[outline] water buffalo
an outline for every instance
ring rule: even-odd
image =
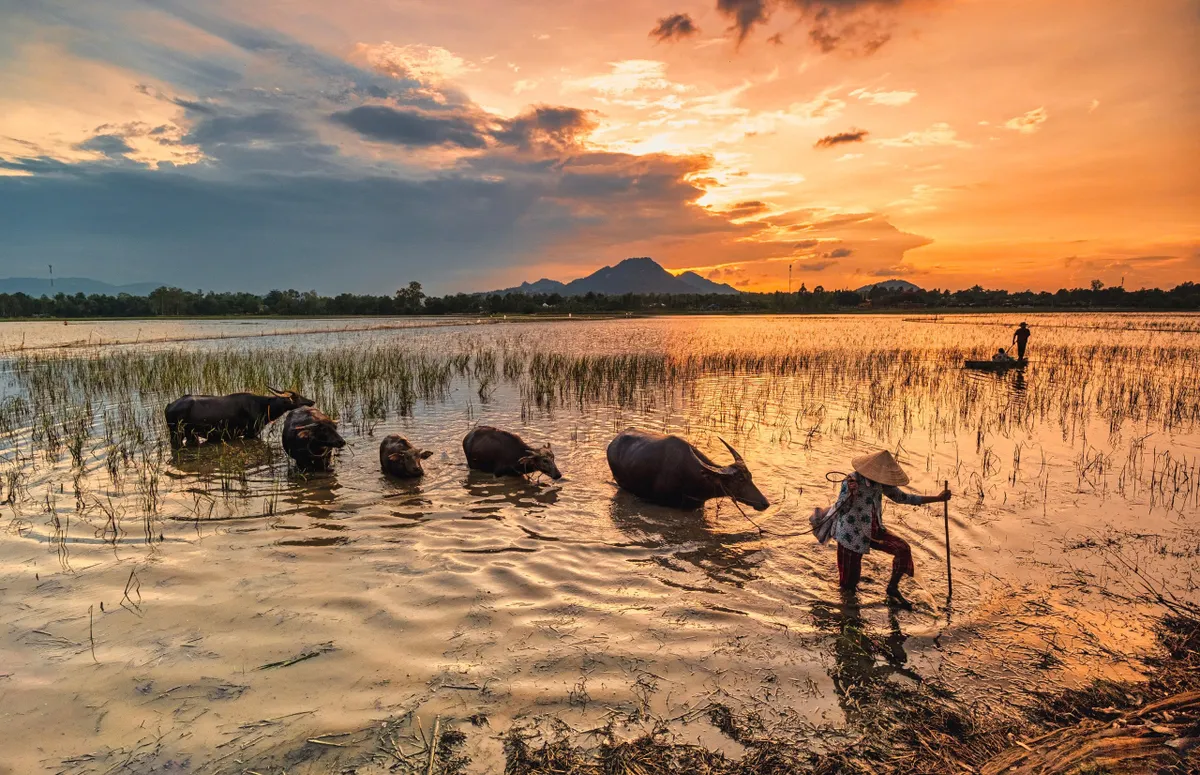
[[[379,453],[381,470],[388,475],[400,478],[413,478],[422,476],[424,472],[421,461],[430,457],[433,453],[428,450],[419,450],[402,436],[393,434],[386,437],[380,444]]]
[[[470,468],[499,476],[521,476],[540,471],[557,480],[562,476],[555,463],[555,457],[548,443],[540,448],[533,448],[515,434],[487,426],[478,426],[464,437],[463,448]]]
[[[676,508],[691,509],[700,508],[709,499],[727,496],[761,511],[768,507],[768,501],[753,483],[751,474],[739,453],[721,439],[735,460],[730,466],[718,466],[694,446],[682,438],[632,429],[627,429],[617,436],[607,448],[607,459],[616,482],[622,488],[650,502]]]
[[[237,393],[225,396],[185,395],[166,406],[165,414],[173,447],[182,446],[186,439],[194,446],[201,439],[208,440],[242,438],[257,438],[264,426],[295,409],[314,405],[313,401],[291,390],[280,391],[270,387],[271,395],[266,396],[249,393]]]
[[[283,447],[301,470],[328,470],[333,450],[345,447],[345,440],[337,433],[337,423],[315,408],[305,407],[291,412],[287,417],[282,434]]]

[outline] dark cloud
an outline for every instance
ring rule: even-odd
[[[834,266],[836,262],[832,261],[819,261],[805,260],[795,262],[793,265],[794,270],[800,272],[818,272]]]
[[[479,150],[496,145],[546,153],[562,153],[578,147],[580,142],[597,126],[589,111],[570,107],[536,106],[512,119],[502,119],[478,110],[432,112],[415,108],[404,108],[381,105],[366,105],[332,113],[330,118],[371,140],[415,147],[448,146]]]
[[[329,118],[371,140],[415,147],[444,146],[455,146],[468,149],[481,149],[487,147],[487,135],[476,116],[451,113],[433,113],[413,108],[397,108],[381,105],[366,105],[333,113]]]
[[[718,0],[717,5],[718,11],[732,19],[733,27],[737,32],[739,43],[744,40],[755,26],[766,22],[769,16],[768,0]],[[773,2],[777,0],[769,0]]]
[[[826,136],[819,139],[814,145],[815,148],[829,148],[842,144],[863,142],[870,132],[858,129],[852,129],[848,131]]]
[[[764,202],[756,200],[750,200],[737,203],[723,213],[732,218],[744,218],[764,213],[770,209],[768,205]]]
[[[811,239],[793,243],[793,252],[806,251],[818,246],[821,242],[815,239]]]
[[[659,19],[657,25],[649,34],[660,41],[667,41],[681,39],[698,34],[699,30],[688,13],[676,13]]]
[[[244,115],[224,115],[206,112],[203,119],[195,123],[183,139],[186,143],[209,147],[230,144],[246,144],[261,141],[289,142],[301,140],[311,136],[295,116],[279,111],[268,110]]]
[[[717,10],[732,20],[732,29],[736,30],[739,44],[756,28],[768,22],[774,10],[781,8],[793,11],[810,24],[809,39],[823,52],[827,53],[842,47],[857,46],[860,54],[871,55],[890,40],[889,23],[885,15],[912,0],[717,0]],[[778,33],[770,37],[767,42],[778,44],[783,40]]]
[[[76,145],[75,149],[100,153],[107,157],[114,159],[123,159],[127,154],[132,152],[133,148],[126,142],[125,138],[118,134],[98,134]]]
[[[822,257],[834,259],[849,257],[854,253],[853,249],[847,248],[837,248],[833,250],[822,254]]]
[[[502,122],[501,128],[493,133],[494,138],[502,144],[516,147],[522,150],[538,149],[545,151],[563,152],[577,146],[597,125],[590,111],[567,107],[558,107],[541,105],[534,107],[511,120]]]

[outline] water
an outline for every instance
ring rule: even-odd
[[[348,444],[329,475],[304,477],[289,471],[275,427],[259,441],[163,455],[161,408],[171,396],[166,375],[141,376],[138,391],[105,389],[114,376],[68,369],[41,383],[30,374],[53,367],[15,354],[0,369],[0,394],[29,405],[0,427],[0,475],[22,477],[0,543],[0,711],[11,772],[182,769],[207,773],[288,761],[288,772],[319,771],[334,748],[305,740],[360,741],[348,734],[409,713],[462,729],[474,772],[503,771],[501,734],[513,727],[586,731],[615,718],[626,735],[665,719],[678,737],[737,755],[738,749],[698,713],[713,702],[758,715],[775,734],[823,737],[849,734],[844,683],[935,678],[988,704],[1019,703],[1027,690],[1137,674],[1136,656],[1152,643],[1145,608],[1116,597],[1131,588],[1114,555],[1131,558],[1184,594],[1194,594],[1197,550],[1197,376],[1200,318],[1184,315],[1032,316],[1031,366],[1002,375],[962,371],[956,364],[1004,345],[1016,318],[989,316],[905,320],[893,317],[681,318],[513,323],[425,321],[411,330],[380,329],[396,321],[269,321],[288,335],[235,338],[241,322],[141,322],[135,345],[51,349],[32,353],[60,366],[104,354],[247,351],[278,382],[306,361],[395,347],[436,359],[454,353],[499,353],[493,379],[469,366],[453,371],[444,389],[406,404],[398,385],[289,384],[339,416]],[[913,613],[883,606],[888,557],[869,556],[858,606],[845,605],[836,590],[834,550],[805,535],[808,513],[835,495],[826,473],[849,470],[849,458],[880,445],[899,452],[918,492],[935,493],[950,481],[954,596],[948,608],[942,508],[885,505],[885,523],[912,544],[917,566]],[[628,426],[686,435],[717,461],[728,460],[718,436],[738,447],[773,506],[744,516],[726,500],[686,514],[643,504],[613,486],[603,451],[611,437]],[[478,422],[516,430],[530,442],[551,441],[565,477],[557,482],[495,479],[466,470],[460,439]],[[676,364],[668,377],[649,380],[633,361],[538,392],[527,357],[533,351],[570,357],[639,354]],[[92,406],[79,466],[63,444],[51,455],[37,416],[54,384],[61,418]],[[378,470],[377,443],[390,432],[434,451],[419,482],[388,481]],[[0,342],[50,348],[80,337],[40,324],[0,324]],[[132,341],[129,323],[87,323],[103,341]],[[522,352],[525,371],[505,377],[502,362]]]

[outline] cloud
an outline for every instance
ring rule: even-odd
[[[648,34],[660,41],[667,41],[683,39],[698,34],[699,30],[689,14],[683,13],[676,13],[659,19],[656,27]]]
[[[1038,107],[1020,116],[1010,119],[1005,122],[1004,126],[1009,129],[1025,134],[1032,134],[1038,131],[1048,118],[1048,113],[1044,107]]]
[[[732,19],[733,27],[737,32],[738,43],[743,42],[753,28],[767,21],[769,15],[768,0],[718,0],[717,5],[718,11]]]
[[[501,122],[502,126],[492,134],[498,142],[524,150],[539,149],[543,151],[563,152],[576,147],[596,128],[597,124],[590,112],[575,108],[538,105],[510,120]]]
[[[330,119],[357,132],[365,138],[376,141],[416,147],[453,146],[468,149],[481,149],[487,147],[487,135],[476,116],[443,112],[433,113],[414,108],[397,108],[384,105],[364,105],[331,114]]]
[[[419,44],[399,46],[387,41],[373,45],[359,42],[356,50],[368,63],[375,70],[395,78],[409,78],[428,83],[439,83],[458,78],[470,72],[477,71],[478,67],[442,47]]]
[[[850,95],[877,105],[898,106],[909,103],[919,94],[915,91],[877,91],[873,92],[860,88],[851,91]]]
[[[536,79],[520,79],[513,86],[513,94],[520,94],[527,91],[531,91],[537,88],[541,82]]]
[[[732,207],[721,212],[732,219],[742,219],[762,214],[770,210],[770,206],[765,202],[757,200],[748,200],[735,203]]]
[[[120,134],[98,134],[74,146],[77,150],[89,151],[99,153],[111,159],[122,159],[134,150]]]
[[[801,272],[819,272],[837,265],[835,261],[819,261],[811,259],[804,260],[797,260],[793,265],[794,271]]]
[[[970,147],[969,143],[958,138],[954,129],[948,123],[936,123],[924,130],[914,131],[898,137],[881,139],[876,142],[880,145],[890,147],[920,147],[937,146]]]
[[[683,92],[689,90],[687,86],[673,82],[666,78],[666,63],[652,60],[624,60],[609,63],[611,69],[610,73],[566,81],[564,88],[577,91],[592,90],[605,95],[623,95],[639,90]]]
[[[819,139],[814,145],[815,148],[828,148],[843,144],[863,142],[869,133],[867,130],[853,129],[848,131],[826,136]]]
[[[293,141],[307,138],[311,134],[302,128],[297,118],[282,111],[268,110],[243,115],[221,114],[211,106],[207,106],[202,116],[184,137],[184,142],[209,147],[230,144],[244,144],[259,141]]]
[[[836,249],[822,254],[823,257],[835,259],[848,257],[854,254],[854,250],[849,248],[836,248]]]
[[[834,161],[841,162],[849,161],[860,158],[863,158],[864,154],[858,153],[846,153],[841,156]]]
[[[740,45],[755,28],[767,23],[775,9],[782,8],[793,12],[810,24],[808,39],[825,54],[845,46],[856,46],[859,54],[871,55],[891,39],[887,14],[905,4],[909,0],[717,0],[717,10],[731,21]],[[778,33],[768,41],[779,42]]]

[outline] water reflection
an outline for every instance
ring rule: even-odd
[[[610,517],[615,527],[628,536],[634,544],[648,548],[669,550],[669,554],[657,555],[653,561],[671,570],[686,571],[676,560],[696,568],[715,581],[740,587],[746,582],[759,578],[758,569],[764,559],[757,543],[759,537],[757,533],[730,534],[713,532],[703,511],[684,511],[650,504],[622,490],[617,490],[611,502]]]
[[[840,705],[849,718],[861,713],[861,708],[880,700],[888,690],[890,678],[896,674],[917,682],[921,682],[921,677],[907,666],[908,657],[903,645],[909,637],[901,630],[897,609],[891,606],[888,611],[888,633],[881,639],[872,637],[862,613],[856,592],[842,591],[840,604],[823,601],[814,602],[811,609],[815,625],[819,630],[833,633],[833,663],[829,670]]]
[[[319,472],[306,472],[294,471],[288,476],[292,486],[283,497],[283,501],[293,507],[286,510],[294,513],[306,515],[315,519],[330,518],[338,511],[335,507],[341,486],[338,482],[337,475],[333,470]]]
[[[498,477],[488,473],[469,470],[462,484],[468,495],[467,519],[491,519],[500,520],[507,506],[543,509],[554,505],[558,500],[561,486],[544,484],[519,477]]]
[[[232,476],[245,479],[246,473],[273,466],[276,450],[262,439],[234,439],[226,442],[205,443],[194,447],[183,447],[172,450],[171,461],[178,474],[177,478],[192,477],[211,478],[215,476]]]

